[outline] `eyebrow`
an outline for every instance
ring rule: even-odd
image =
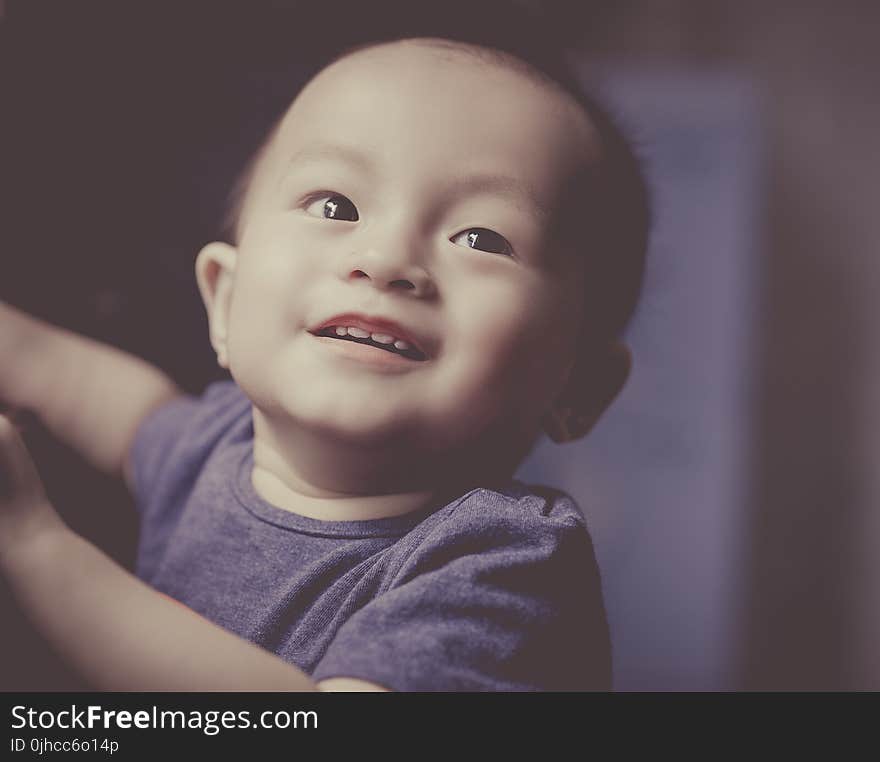
[[[459,175],[451,184],[452,189],[472,194],[485,193],[507,197],[519,206],[531,211],[543,221],[550,217],[550,212],[533,191],[520,181],[508,175],[488,172],[468,175]],[[365,153],[356,147],[340,144],[321,142],[311,144],[297,151],[288,161],[288,169],[298,164],[327,160],[342,161],[369,173],[377,174],[374,161]]]
[[[343,144],[322,143],[313,143],[295,152],[288,162],[288,167],[301,163],[306,163],[324,160],[340,160],[368,171],[375,170],[373,162],[368,155],[354,147]]]

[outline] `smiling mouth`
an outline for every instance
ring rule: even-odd
[[[329,326],[312,333],[316,336],[368,345],[387,352],[398,355],[407,359],[415,361],[423,361],[427,359],[423,353],[414,347],[407,345],[403,349],[395,345],[403,342],[382,343],[374,340],[368,336],[364,338],[352,335],[348,333],[342,334],[338,331],[336,326]]]

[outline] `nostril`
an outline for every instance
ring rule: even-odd
[[[391,282],[390,286],[399,286],[406,289],[410,290],[415,289],[415,285],[411,281],[403,279],[399,279]]]

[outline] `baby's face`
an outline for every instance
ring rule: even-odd
[[[565,190],[575,171],[597,158],[596,137],[587,119],[567,97],[512,70],[462,54],[405,41],[355,53],[320,73],[295,101],[258,166],[244,211],[229,308],[228,361],[233,376],[266,418],[311,427],[356,443],[442,451],[462,446],[493,430],[501,439],[536,430],[545,411],[562,386],[572,362],[581,315],[582,269],[580,257],[555,239],[557,214],[567,220],[585,213]],[[367,332],[372,336],[370,345],[351,341]]]

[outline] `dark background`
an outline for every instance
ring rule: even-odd
[[[4,183],[3,245],[0,298],[54,323],[120,347],[160,366],[188,390],[196,392],[219,375],[207,338],[207,326],[193,274],[194,258],[200,247],[217,236],[228,188],[278,108],[281,88],[272,91],[266,81],[284,65],[293,93],[301,75],[296,54],[272,62],[268,42],[282,27],[270,21],[270,3],[224,8],[222,3],[28,2],[6,3],[2,32]],[[25,436],[45,479],[50,497],[69,524],[129,567],[133,561],[136,526],[131,500],[122,486],[97,475],[34,424]],[[5,588],[0,591],[4,647],[0,653],[0,689],[61,689],[79,686],[13,608]]]

